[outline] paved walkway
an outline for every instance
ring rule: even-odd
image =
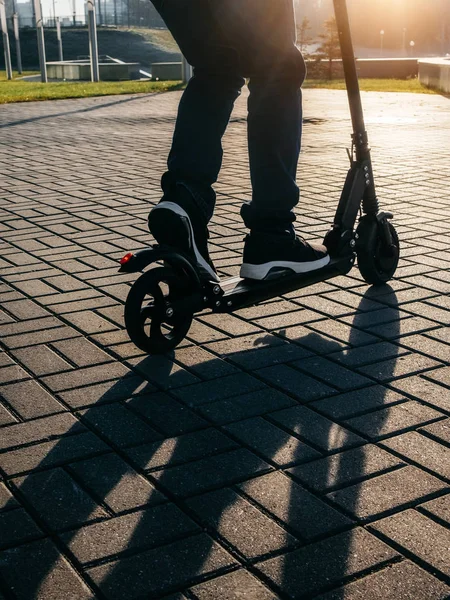
[[[450,100],[439,96],[363,94],[382,206],[393,211],[403,247],[400,269],[391,285],[376,289],[365,285],[356,269],[342,277],[229,316],[206,315],[196,319],[185,344],[169,357],[146,357],[129,342],[123,327],[122,305],[133,278],[117,274],[117,259],[126,252],[149,244],[145,215],[159,197],[158,183],[169,145],[179,94],[92,99],[2,106],[0,113],[0,303],[0,599],[214,599],[433,600],[450,598],[450,298]],[[297,226],[309,239],[321,238],[330,224],[347,167],[346,151],[350,130],[344,92],[305,91],[305,144],[299,173],[303,191]],[[245,98],[241,98],[226,138],[226,160],[220,181],[218,205],[211,231],[211,247],[216,265],[224,277],[238,272],[244,231],[238,215],[240,203],[249,196],[245,133]]]

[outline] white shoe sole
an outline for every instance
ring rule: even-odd
[[[196,245],[192,224],[188,215],[184,209],[177,204],[169,201],[162,201],[151,212],[161,209],[169,210],[184,218],[188,225],[189,243],[194,253],[197,264],[204,270],[213,281],[217,282],[221,281],[218,276],[199,251]]]
[[[287,269],[297,274],[309,272],[320,269],[329,264],[330,260],[330,256],[328,255],[319,260],[300,263],[296,262],[282,261],[274,261],[266,263],[260,265],[256,265],[245,263],[241,266],[240,277],[245,279],[264,280],[272,269]]]

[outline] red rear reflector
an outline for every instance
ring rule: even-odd
[[[123,265],[128,263],[134,256],[134,254],[130,252],[131,253],[128,253],[123,257],[120,259],[120,264]]]

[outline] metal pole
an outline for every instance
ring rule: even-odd
[[[76,24],[76,0],[73,0],[73,25],[75,28]]]
[[[34,5],[34,9],[36,20],[37,38],[39,59],[41,75],[41,81],[46,83],[47,81],[48,83],[46,64],[45,44],[44,35],[42,15],[40,0],[33,0]]]
[[[59,57],[59,61],[63,61],[63,51],[62,40],[61,29],[60,16],[56,17],[56,23],[57,37],[58,43]]]
[[[100,81],[99,74],[98,49],[97,40],[95,9],[94,0],[87,0],[88,18],[89,42],[90,57],[91,69],[91,81],[96,82]]]
[[[0,0],[0,17],[2,33],[4,50],[5,62],[7,78],[9,80],[13,78],[12,71],[11,58],[10,51],[9,38],[7,25],[5,5],[5,0]]]
[[[21,50],[19,32],[19,18],[17,13],[13,13],[13,24],[15,40],[16,48],[16,55],[17,69],[19,74],[22,74],[22,69]]]

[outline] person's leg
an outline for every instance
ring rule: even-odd
[[[168,171],[163,178],[162,186],[164,191],[170,195],[170,189],[174,182],[184,184],[192,193],[205,221],[209,221],[213,213],[215,204],[215,193],[212,187],[217,180],[223,159],[222,139],[228,124],[235,101],[239,95],[245,80],[231,72],[221,70],[217,64],[217,71],[210,67],[194,67],[194,75],[189,82],[180,102],[172,146],[168,160]]]
[[[235,5],[235,13],[243,16],[241,21],[249,33],[247,41],[240,47],[246,49],[242,55],[243,71],[250,76],[248,111],[248,138],[250,167],[253,193],[251,202],[242,205],[241,214],[250,234],[246,239],[241,277],[261,280],[269,276],[279,276],[280,272],[293,271],[299,273],[317,269],[328,264],[329,258],[324,246],[309,244],[296,235],[293,225],[295,218],[294,209],[299,199],[299,189],[295,181],[301,141],[302,125],[301,87],[306,73],[304,60],[296,46],[295,21],[292,0],[227,0]],[[245,19],[245,13],[254,17]]]
[[[156,241],[190,253],[205,276],[215,279],[216,275],[208,254],[207,244],[208,234],[207,225],[213,213],[215,204],[215,193],[212,187],[216,181],[221,167],[223,154],[221,141],[227,126],[234,104],[245,82],[244,78],[238,74],[236,50],[222,42],[215,17],[208,0],[153,0],[156,6],[187,60],[194,68],[194,75],[188,84],[180,102],[172,146],[168,159],[168,169],[162,179],[163,198],[159,205],[149,213],[149,227]]]

